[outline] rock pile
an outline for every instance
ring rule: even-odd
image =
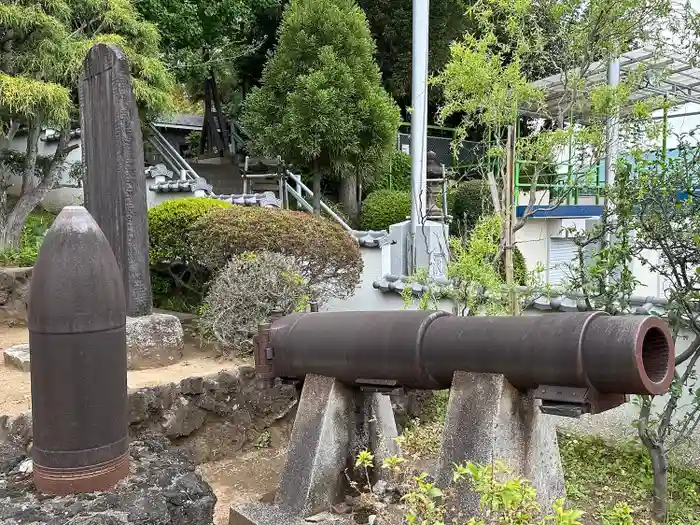
[[[168,440],[162,436],[150,435],[130,443],[131,474],[109,492],[82,494],[60,497],[48,497],[35,492],[32,480],[31,460],[26,450],[18,444],[11,442],[0,443],[0,525],[37,524],[64,525],[212,525],[216,498],[211,488],[195,471],[195,466],[187,454],[171,448]]]

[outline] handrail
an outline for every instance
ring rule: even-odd
[[[348,224],[321,200],[320,203],[321,209],[327,213],[347,231],[351,233],[354,231]],[[286,175],[292,179],[296,184],[300,188],[308,194],[312,199],[314,196],[313,192],[301,181],[301,178],[286,169]],[[286,190],[299,201],[300,199],[306,202],[302,195],[299,194],[289,183],[285,182]],[[313,207],[312,209],[308,211],[313,211]]]
[[[178,170],[184,169],[190,177],[196,180],[200,178],[196,172],[182,156],[175,149],[162,134],[153,123],[149,123],[149,126],[153,133],[153,137],[149,137],[150,141],[157,149],[162,150],[161,153],[166,152],[171,157],[171,161]]]

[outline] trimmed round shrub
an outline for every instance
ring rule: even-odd
[[[168,200],[148,210],[149,256],[151,264],[178,261],[189,261],[193,259],[193,254],[185,235],[189,228],[200,218],[213,209],[230,208],[231,204],[220,200],[200,197],[189,197],[187,198]]]
[[[518,247],[516,245],[512,251],[513,255],[514,281],[515,285],[526,286],[528,283],[528,269],[524,257]],[[505,254],[503,254],[498,268],[501,278],[505,281],[506,277],[505,270]]]
[[[154,305],[169,310],[196,313],[201,305],[211,274],[209,269],[200,265],[187,240],[186,234],[196,221],[212,210],[233,207],[230,203],[204,197],[190,197],[179,199],[168,200],[148,210],[150,274]]]
[[[486,181],[478,180],[468,180],[459,183],[448,190],[448,204],[449,212],[452,216],[453,220],[450,226],[450,233],[453,235],[462,235],[469,234],[474,228],[481,217],[493,213],[493,208],[490,191]]]
[[[301,269],[301,275],[310,286],[315,300],[323,302],[333,297],[344,298],[352,295],[360,280],[363,263],[357,242],[335,222],[308,213],[268,208],[235,206],[230,208],[213,210],[197,221],[190,230],[188,237],[192,249],[198,256],[200,263],[213,270],[222,268],[235,256],[245,252],[259,253],[265,251],[284,254],[294,258]]]
[[[301,271],[294,257],[264,251],[259,253],[244,253],[233,257],[213,279],[200,313],[198,325],[204,336],[216,338],[226,349],[247,352],[252,351],[252,336],[260,323],[267,321],[272,313],[276,310],[286,314],[306,309],[309,299],[309,286],[301,275]]]
[[[392,190],[379,190],[367,196],[362,205],[360,222],[362,230],[388,230],[389,226],[406,220],[411,213],[411,196],[409,192]]]

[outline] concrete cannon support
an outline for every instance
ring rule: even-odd
[[[553,501],[564,496],[564,482],[553,417],[541,413],[532,391],[520,392],[507,382],[503,375],[471,373],[458,371],[454,375],[446,416],[436,478],[438,484],[443,487],[451,485],[454,464],[470,462],[480,465],[490,464],[495,461],[502,461],[517,474],[530,480],[537,491],[538,501],[543,511],[550,511]],[[474,516],[479,510],[479,496],[471,490],[468,483],[462,483],[451,487],[452,518]]]
[[[379,466],[386,457],[401,454],[395,440],[397,432],[390,400],[387,395],[353,389],[332,378],[308,374],[305,379],[285,464],[273,505],[249,504],[233,507],[230,513],[230,525],[285,525],[289,523],[304,522],[304,518],[328,510],[342,498],[347,488],[346,470],[351,475],[355,457],[360,450],[371,449],[375,455],[375,465]],[[372,476],[377,480],[381,474],[381,469],[375,468]]]

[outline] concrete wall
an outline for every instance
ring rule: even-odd
[[[323,309],[331,311],[374,311],[403,310],[405,306],[402,297],[395,293],[384,293],[374,289],[372,285],[374,281],[379,280],[382,276],[382,250],[378,248],[361,248],[364,266],[361,276],[361,281],[352,297],[342,300],[333,299]],[[440,304],[440,308],[446,311],[452,311],[452,302],[443,300]]]
[[[549,265],[549,238],[554,237],[562,237],[566,236],[565,230],[571,227],[581,230],[585,228],[585,219],[530,219],[516,234],[516,243],[524,257],[529,270],[534,270],[539,263],[545,268],[545,274],[541,276],[546,281]],[[640,260],[634,259],[631,268],[635,277],[639,282],[635,289],[633,295],[644,296],[665,297],[667,287],[662,277],[642,264]],[[653,263],[657,262],[659,257],[658,253],[647,250],[643,254],[644,258]]]

